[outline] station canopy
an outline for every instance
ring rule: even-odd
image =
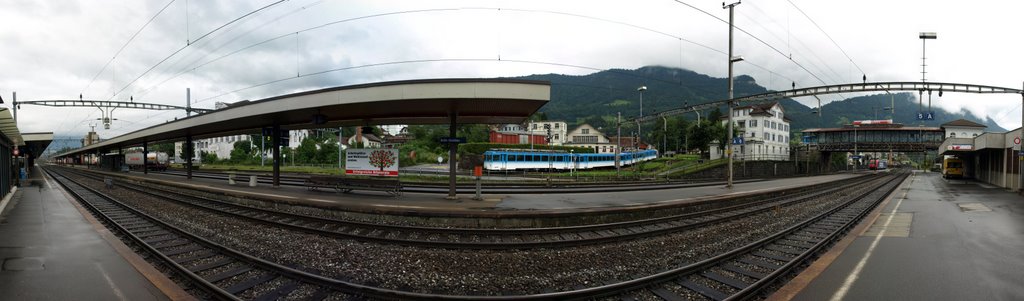
[[[58,155],[62,156],[140,145],[144,142],[178,141],[189,135],[196,139],[242,134],[259,134],[262,128],[278,125],[285,130],[390,124],[450,124],[454,115],[457,124],[486,124],[521,123],[550,100],[550,82],[496,79],[432,79],[388,82],[336,87],[272,97],[260,100],[235,102],[226,108],[153,126]]]

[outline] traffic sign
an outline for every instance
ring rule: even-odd
[[[1019,137],[1015,137],[1014,140],[1014,144],[1016,145],[1020,145],[1021,143],[1021,138]]]
[[[740,145],[744,144],[744,140],[742,136],[736,136],[738,137],[733,137],[733,139],[732,144],[736,145]]]
[[[466,143],[466,138],[462,137],[443,137],[439,138],[439,143],[447,144],[454,143],[458,144],[461,143]]]

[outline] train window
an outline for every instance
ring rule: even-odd
[[[525,161],[529,162],[533,162],[534,160],[534,155],[526,155],[526,159]]]
[[[549,160],[549,155],[541,155],[541,161],[546,162],[550,161]]]

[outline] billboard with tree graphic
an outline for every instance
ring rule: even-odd
[[[397,149],[348,149],[346,152],[346,168],[345,173],[348,175],[363,175],[386,176],[398,176],[399,157]]]

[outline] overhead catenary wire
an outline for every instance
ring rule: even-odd
[[[119,94],[135,83],[137,81],[162,64],[182,51],[186,49],[191,45],[202,40],[211,34],[216,32],[226,27],[227,26],[254,14],[284,2],[288,0],[281,0],[269,4],[249,12],[227,22],[195,39],[190,41],[184,46],[174,51],[169,55],[162,59],[144,72],[135,78],[119,90],[114,93],[108,100]]]
[[[839,83],[843,77],[841,74],[834,69],[811,48],[800,39],[791,37],[791,39],[795,39],[797,43],[807,50],[810,55],[805,57],[817,59],[816,60],[822,64],[820,65],[808,59],[808,64],[822,72],[828,79]],[[742,10],[738,13],[749,20],[754,24],[762,29],[771,36],[775,38],[779,42],[783,42],[787,43],[791,55],[795,52],[791,45],[791,41],[787,41],[759,22],[751,15],[744,13]],[[755,5],[751,5],[752,8],[766,15],[768,14]],[[824,65],[824,69],[820,66]],[[797,52],[799,54],[803,53]]]
[[[143,95],[156,87],[182,75],[192,70],[198,69],[210,64],[252,48],[284,38],[338,24],[366,19],[404,14],[425,13],[466,10],[487,10],[553,14],[587,19],[616,24],[650,32],[674,39],[692,44],[722,55],[727,55],[726,52],[689,39],[662,31],[620,21],[597,17],[565,12],[544,10],[482,7],[470,7],[468,8],[439,8],[408,10],[380,13],[337,20],[291,32],[283,33],[240,48],[199,64],[185,67],[173,75],[154,85],[143,89]],[[748,64],[778,77],[783,78],[791,82],[795,80],[773,71],[761,65],[748,61]],[[297,10],[285,15],[291,15]],[[256,28],[243,34],[247,34]],[[594,70],[605,70],[600,68]],[[231,40],[233,41],[241,36]]]
[[[804,66],[777,48],[758,37],[738,26],[731,25],[736,29],[754,39],[780,55],[790,60],[794,64],[803,70],[823,84],[826,85],[828,84],[816,74],[812,72]],[[729,22],[715,15],[680,0],[672,0],[675,2],[699,11],[709,16],[726,24],[729,24]]]
[[[790,0],[785,0],[795,8],[829,39],[843,54],[861,73],[866,75],[865,71],[862,69],[860,67],[834,39],[815,21],[810,16],[794,3]]]
[[[82,90],[80,93],[84,93],[106,69],[120,54],[139,34],[171,5],[175,2],[175,0],[171,0],[156,13],[144,24],[124,43],[98,72],[94,76],[90,81]]]

